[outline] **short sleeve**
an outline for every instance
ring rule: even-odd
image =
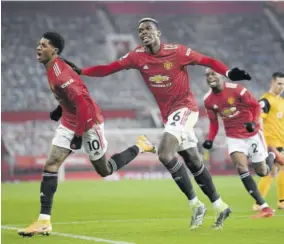
[[[261,118],[262,116],[262,118],[266,118],[270,110],[270,105],[269,101],[265,98],[263,98],[259,100],[259,104],[262,110]]]

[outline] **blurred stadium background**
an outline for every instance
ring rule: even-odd
[[[193,49],[221,60],[231,67],[238,66],[244,68],[253,76],[253,81],[243,83],[258,97],[268,89],[272,72],[284,70],[284,3],[278,2],[162,2],[57,2],[53,4],[49,2],[2,2],[2,57],[1,64],[2,106],[1,159],[2,181],[27,180],[41,180],[41,172],[57,123],[49,121],[49,112],[58,106],[50,91],[43,67],[37,63],[35,50],[37,41],[45,31],[58,31],[66,40],[66,48],[62,56],[72,61],[80,67],[111,62],[126,53],[138,44],[137,25],[139,19],[146,16],[154,17],[160,22],[163,42],[172,42],[188,45]],[[105,118],[106,137],[109,142],[109,155],[135,143],[136,136],[142,133],[147,135],[153,142],[158,142],[162,129],[159,112],[153,98],[136,71],[125,71],[100,79],[83,78],[87,85],[91,94],[97,101],[103,110]],[[136,178],[164,178],[168,177],[156,156],[144,154],[140,156],[121,172],[115,174],[107,179]],[[212,173],[217,174],[230,174],[234,172],[227,153],[223,129],[220,130],[214,149],[211,153],[200,150]],[[190,67],[191,87],[200,104],[200,118],[195,129],[201,143],[208,132],[208,122],[203,110],[203,97],[208,89],[203,77],[204,67]],[[83,153],[76,153],[65,162],[63,179],[100,179]]]

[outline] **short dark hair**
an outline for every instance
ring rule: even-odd
[[[272,78],[274,79],[279,78],[284,78],[284,73],[280,72],[276,72],[272,74]]]
[[[153,18],[148,17],[144,17],[146,18],[142,18],[139,22],[138,25],[139,25],[144,22],[150,22],[154,23],[157,28],[158,29],[159,29],[159,25],[158,21]]]
[[[48,39],[53,46],[59,49],[58,54],[61,54],[64,48],[65,42],[63,37],[59,34],[55,32],[47,32],[43,34],[43,38]]]

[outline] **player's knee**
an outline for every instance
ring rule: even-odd
[[[268,175],[269,172],[267,170],[266,172],[262,171],[256,171],[256,173],[259,177],[263,177]]]
[[[159,160],[165,165],[169,164],[172,160],[174,158],[174,154],[173,156],[172,154],[167,152],[162,151],[158,153]]]
[[[111,175],[112,173],[112,171],[110,167],[107,167],[107,165],[104,167],[95,167],[96,171],[101,177],[105,177]]]
[[[111,175],[112,172],[105,170],[101,171],[103,170],[97,171],[97,173],[102,177],[106,177],[110,175]]]
[[[62,161],[58,159],[54,159],[52,160],[47,160],[44,167],[44,171],[57,172],[58,172],[58,170],[62,162],[60,162]]]
[[[194,172],[199,170],[203,164],[198,151],[197,148],[189,148],[189,149],[179,152],[179,153],[183,158],[187,166],[190,170]]]
[[[256,167],[255,172],[259,177],[263,177],[268,175],[269,173],[269,171],[266,166],[265,168],[261,167],[261,168],[257,168]]]
[[[240,174],[244,173],[248,171],[248,166],[247,165],[243,163],[238,162],[234,164],[236,165],[235,166],[239,174]]]

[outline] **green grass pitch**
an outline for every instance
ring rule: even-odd
[[[76,181],[60,183],[55,197],[52,220],[54,235],[46,236],[35,236],[31,238],[23,238],[17,235],[16,230],[4,229],[6,225],[14,228],[26,226],[36,219],[39,211],[39,183],[2,184],[2,244],[34,243],[47,244],[107,243],[118,244],[134,243],[139,244],[185,244],[190,243],[207,244],[235,244],[239,243],[254,244],[273,244],[282,243],[284,238],[284,210],[276,212],[275,217],[266,219],[253,219],[249,217],[253,214],[251,210],[252,200],[245,190],[239,178],[235,177],[213,177],[217,188],[224,200],[231,205],[233,212],[231,216],[226,222],[223,231],[212,230],[211,226],[214,221],[214,213],[212,205],[195,184],[199,198],[206,204],[208,211],[203,227],[195,231],[189,231],[190,211],[187,200],[180,192],[172,180],[143,180],[139,181],[129,180],[107,182],[103,181]],[[267,199],[271,206],[276,208],[276,189],[275,182]]]

